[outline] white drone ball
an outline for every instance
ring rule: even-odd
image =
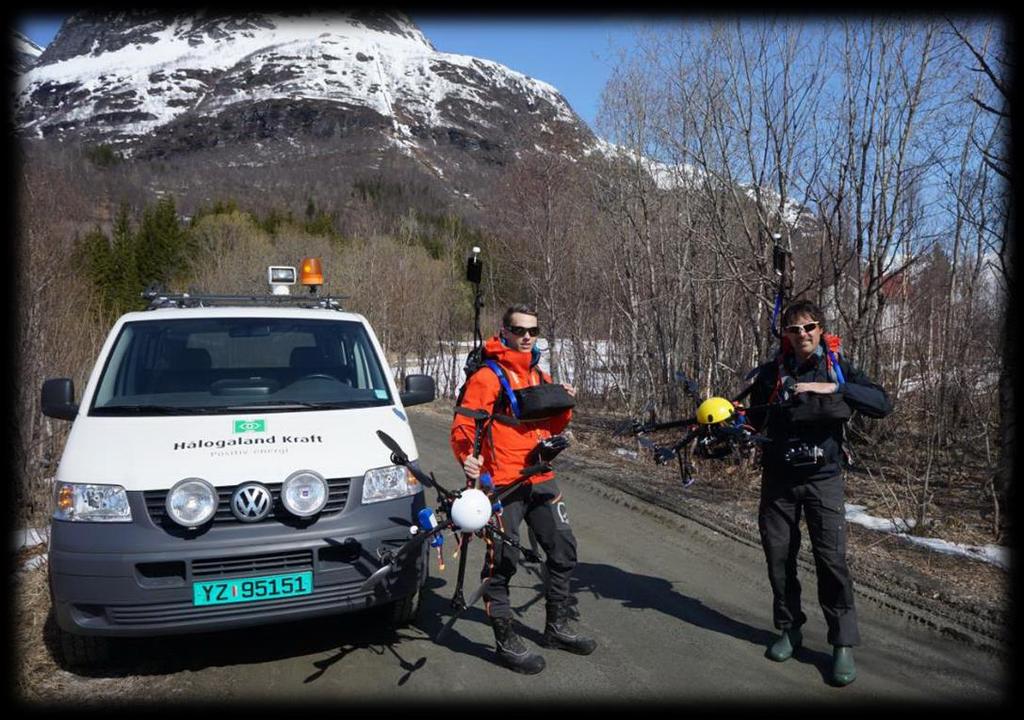
[[[451,505],[450,518],[461,532],[474,532],[484,527],[490,518],[492,510],[492,505],[486,494],[480,490],[474,488],[470,488],[462,491],[461,495]]]

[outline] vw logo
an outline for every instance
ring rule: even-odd
[[[243,522],[255,522],[265,519],[270,513],[272,506],[272,496],[269,489],[258,483],[246,483],[236,489],[231,498],[231,509],[236,518]]]

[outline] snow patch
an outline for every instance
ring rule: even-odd
[[[494,86],[509,88],[551,105],[558,119],[575,124],[575,114],[554,87],[491,61],[458,54],[438,52],[410,21],[403,35],[375,31],[343,14],[315,14],[302,17],[267,16],[268,26],[256,32],[234,33],[216,38],[201,34],[190,19],[177,19],[150,34],[157,41],[144,47],[134,45],[94,55],[86,54],[34,67],[18,79],[18,105],[30,105],[32,93],[44,84],[75,84],[88,93],[72,107],[57,107],[24,127],[40,132],[44,122],[86,122],[99,112],[98,103],[124,92],[126,110],[144,114],[134,121],[118,124],[117,132],[122,138],[147,134],[189,111],[208,113],[239,103],[301,98],[366,106],[397,123],[396,109],[428,126],[448,126],[443,110],[453,99],[481,107],[496,106],[487,96]],[[292,76],[255,86],[245,79],[258,76],[265,67],[270,72],[291,69]],[[235,80],[244,87],[234,92],[225,92],[224,80]],[[443,74],[457,77],[463,82],[451,82]],[[229,77],[237,69],[239,78]]]
[[[49,528],[32,528],[15,531],[13,535],[13,548],[15,552],[28,548],[31,548],[41,544],[48,543],[49,539]]]
[[[14,50],[16,54],[19,53],[35,58],[39,57],[43,53],[43,48],[38,45],[19,31],[14,31]]]
[[[1010,548],[991,544],[979,546],[962,544],[934,538],[921,537],[907,534],[907,531],[913,527],[913,521],[904,521],[897,518],[887,519],[870,516],[865,511],[865,505],[845,504],[846,520],[873,530],[895,534],[909,541],[929,548],[934,551],[977,559],[997,566],[1005,570],[1009,570],[1010,558]]]
[[[34,556],[23,563],[20,569],[23,570],[32,570],[45,565],[48,560],[48,557],[46,553]]]

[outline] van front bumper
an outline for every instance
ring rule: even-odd
[[[50,588],[57,622],[63,631],[80,635],[140,637],[229,629],[355,611],[398,600],[412,594],[426,581],[428,545],[415,561],[369,592],[359,590],[366,578],[382,565],[382,553],[395,550],[411,536],[399,522],[411,519],[424,504],[422,492],[407,498],[352,508],[302,528],[269,522],[214,528],[193,537],[173,536],[151,522],[141,497],[128,494],[134,520],[130,523],[52,522],[49,555]],[[294,573],[312,571],[313,592],[292,597],[215,605],[194,605],[192,584],[199,582]]]

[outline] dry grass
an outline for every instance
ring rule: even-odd
[[[113,677],[93,677],[77,674],[63,667],[58,660],[56,630],[51,619],[46,567],[44,562],[39,567],[14,573],[13,582],[15,653],[14,696],[26,705],[41,706],[80,707],[84,705],[99,706],[138,698],[155,699],[154,691],[160,692],[161,682],[154,683],[152,678],[136,677],[122,673]]]

